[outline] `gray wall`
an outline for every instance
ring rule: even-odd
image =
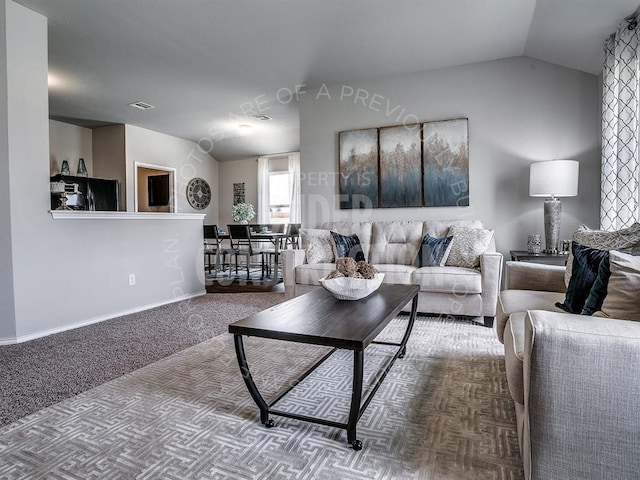
[[[2,48],[0,74],[4,73],[8,83],[0,82],[0,105],[8,98],[7,108],[0,109],[0,223],[1,230],[0,255],[0,344],[33,337],[187,297],[204,293],[201,218],[167,219],[54,220],[50,214],[49,179],[49,138],[47,66],[47,19],[9,0],[0,0],[0,20],[6,11],[6,49]],[[129,273],[136,273],[137,285],[128,286]]]
[[[528,197],[528,167],[534,161],[557,159],[580,160],[579,196],[563,199],[561,238],[568,238],[580,222],[596,228],[599,224],[600,120],[598,77],[524,57],[507,59],[433,71],[323,87],[303,95],[300,104],[302,191],[303,197],[303,223],[308,226],[316,226],[327,220],[347,219],[364,221],[391,220],[477,218],[496,231],[497,249],[506,255],[510,249],[526,249],[526,234],[543,232],[543,199]],[[470,158],[470,207],[379,209],[359,211],[339,209],[337,199],[338,131],[456,118],[469,118]]]

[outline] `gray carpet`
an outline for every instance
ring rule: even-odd
[[[154,362],[198,343],[226,332],[229,323],[276,304],[284,300],[283,293],[235,293],[231,294],[211,294],[133,314],[16,345],[0,346],[0,425],[8,424],[24,416]]]
[[[48,478],[156,479],[425,479],[434,480],[523,479],[517,444],[515,416],[506,385],[502,348],[492,330],[462,321],[419,318],[409,342],[407,356],[397,361],[358,425],[358,435],[365,447],[358,453],[347,447],[345,431],[276,417],[276,428],[267,429],[258,422],[258,412],[245,387],[235,359],[231,334],[218,336],[129,374],[47,408],[0,429],[0,478],[15,479]],[[338,418],[346,415],[351,364],[348,352],[338,354],[305,381],[294,396],[287,399],[281,408]],[[254,377],[267,396],[292,380],[301,370],[324,352],[324,348],[249,337],[245,346]],[[372,379],[375,367],[389,354],[386,347],[375,346],[367,350],[365,375]],[[383,336],[397,338],[403,331],[407,317],[400,317],[383,332]]]

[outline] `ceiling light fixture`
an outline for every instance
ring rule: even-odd
[[[128,106],[139,109],[144,110],[155,108],[156,107],[145,102],[139,101],[131,103]]]
[[[264,121],[273,120],[271,119],[273,118],[268,115],[263,114],[259,115],[254,115],[254,119],[255,118],[259,120]]]
[[[239,134],[242,135],[246,135],[251,132],[252,126],[247,124],[242,124],[238,126],[239,130]]]

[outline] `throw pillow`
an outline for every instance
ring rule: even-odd
[[[331,238],[331,234],[329,230],[315,229],[300,229],[299,233],[300,235],[302,249],[304,249],[306,254],[306,261],[308,264],[323,263],[329,263],[334,262],[333,243]]]
[[[343,235],[337,232],[331,231],[334,249],[333,252],[336,259],[343,257],[349,257],[353,258],[357,261],[365,261],[365,258],[359,238],[356,234],[350,235],[352,236]]]
[[[451,226],[447,235],[453,237],[450,253],[444,265],[472,268],[478,268],[480,264],[480,255],[486,251],[490,243],[493,236],[493,231],[479,228],[469,228],[465,227]]]
[[[635,223],[627,228],[616,231],[593,230],[584,225],[579,225],[573,235],[573,240],[585,246],[602,250],[614,250],[630,248],[634,250],[634,254],[640,254],[640,223]],[[570,250],[565,273],[565,285],[568,287],[570,279],[572,273],[573,257],[572,251]]]
[[[597,311],[601,310],[604,299],[607,295],[609,276],[610,278],[609,257],[609,251],[603,257],[598,267],[596,278],[590,291],[587,297],[583,308],[581,312],[582,315],[592,315]]]
[[[586,300],[596,279],[600,263],[608,252],[605,250],[601,250],[587,247],[576,242],[572,242],[573,262],[573,271],[566,294],[564,303],[557,302],[556,306],[570,313],[574,313],[578,314],[582,312]]]
[[[431,266],[444,266],[450,253],[453,237],[449,236],[441,238],[432,237],[428,234],[426,234],[423,239],[419,255],[419,263],[420,267]]]
[[[619,319],[640,321],[640,257],[617,251],[611,251],[609,255],[610,275],[607,294],[602,305],[601,311],[604,316]]]

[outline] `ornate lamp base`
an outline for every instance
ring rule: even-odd
[[[556,198],[552,198],[550,199],[546,199],[544,203],[544,217],[545,239],[545,253],[558,253],[558,247],[560,236],[560,226],[561,204],[560,200]]]

